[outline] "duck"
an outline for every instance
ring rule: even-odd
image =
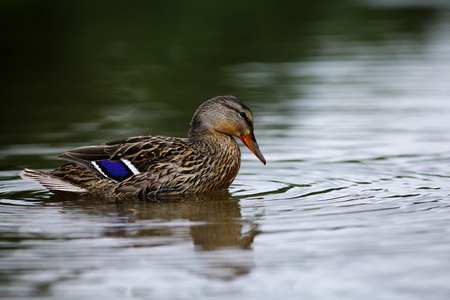
[[[187,138],[173,137],[155,135],[130,137],[95,145],[79,147],[60,154],[57,158],[68,162],[52,171],[46,171],[27,168],[19,174],[23,179],[36,181],[51,192],[120,198],[137,198],[144,199],[156,195],[195,194],[225,190],[231,185],[238,173],[241,163],[241,151],[234,137],[238,137],[265,166],[266,162],[254,135],[254,118],[251,110],[243,101],[233,95],[213,97],[201,104],[192,117]]]

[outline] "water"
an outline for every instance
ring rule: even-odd
[[[221,18],[210,27],[197,24],[193,7],[187,7],[183,27],[175,26],[180,17],[159,6],[159,13],[170,21],[167,34],[150,29],[159,39],[140,44],[132,34],[148,22],[163,22],[150,18],[127,19],[128,29],[112,25],[109,34],[100,35],[123,9],[118,3],[106,12],[101,22],[94,17],[98,7],[78,7],[71,21],[62,25],[67,46],[51,47],[52,53],[71,58],[65,64],[57,59],[11,67],[9,82],[3,82],[8,107],[4,107],[0,170],[0,294],[4,297],[151,299],[444,299],[450,298],[450,273],[450,120],[450,11],[441,1],[407,2],[379,7],[370,2],[340,3],[341,9],[325,1],[307,12],[275,6],[281,17],[270,17],[258,32],[259,16],[245,18],[238,13],[233,29]],[[52,196],[38,185],[17,177],[23,167],[50,169],[60,164],[55,155],[74,147],[139,134],[186,135],[191,114],[202,101],[219,94],[235,94],[247,102],[254,112],[257,139],[268,163],[264,166],[244,147],[241,171],[228,192],[188,196],[168,202],[114,203],[99,199],[71,199]],[[194,29],[214,42],[194,45],[203,39],[193,34],[191,42],[179,38]],[[269,16],[274,8],[264,3],[256,15]],[[204,7],[206,14],[225,9],[220,7]],[[227,36],[235,43],[220,43],[220,36]],[[249,35],[248,41],[236,49],[237,43]],[[35,57],[46,54],[41,44]],[[292,18],[291,10],[307,18]],[[27,8],[9,7],[13,13]],[[124,19],[133,13],[123,10]],[[72,5],[55,7],[63,11]],[[157,57],[166,48],[167,56]],[[223,11],[226,19],[232,9]],[[147,48],[156,50],[145,55]],[[83,26],[74,21],[84,20]]]

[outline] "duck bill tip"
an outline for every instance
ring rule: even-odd
[[[266,161],[261,151],[260,150],[255,137],[253,133],[249,133],[251,134],[243,135],[239,136],[239,138],[254,154],[264,165],[266,165]]]

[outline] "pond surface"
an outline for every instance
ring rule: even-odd
[[[64,299],[400,299],[450,299],[450,11],[445,1],[317,1],[309,6],[247,1],[233,5],[219,2],[201,6],[174,1],[173,6],[145,4],[66,4],[46,4],[34,1],[11,2],[2,9],[1,16],[10,25],[16,25],[14,34],[1,35],[9,58],[4,61],[2,125],[0,155],[0,294],[4,297]],[[200,102],[220,94],[235,94],[252,108],[255,118],[255,133],[268,164],[264,166],[243,146],[243,161],[239,175],[227,192],[182,197],[163,202],[116,203],[100,199],[72,199],[53,196],[37,184],[21,180],[17,174],[25,167],[51,169],[60,165],[55,156],[71,148],[141,134],[186,136],[191,116]]]

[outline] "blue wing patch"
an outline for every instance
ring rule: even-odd
[[[92,163],[97,169],[101,173],[106,177],[109,178],[113,179],[117,181],[122,181],[134,174],[133,172],[127,164],[123,161],[116,161],[102,160],[100,161],[93,161]]]

